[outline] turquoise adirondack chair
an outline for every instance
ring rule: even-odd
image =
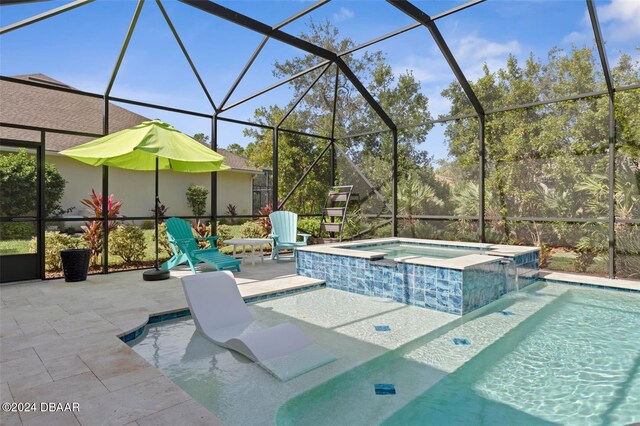
[[[168,270],[180,264],[188,263],[192,272],[196,274],[195,265],[202,262],[212,265],[218,270],[235,270],[240,272],[240,266],[241,260],[232,257],[219,252],[216,246],[215,241],[220,238],[217,236],[202,238],[194,237],[191,224],[183,219],[171,217],[166,222],[167,237],[174,255],[160,267],[164,270]],[[206,249],[199,248],[197,242],[200,240],[206,240],[210,243],[210,248]]]
[[[311,235],[297,232],[297,222],[298,216],[296,213],[288,211],[276,211],[269,215],[272,227],[272,232],[270,236],[273,240],[272,245],[272,259],[279,260],[279,254],[280,250],[293,250],[295,255],[295,248],[307,245],[307,240]],[[298,236],[302,237],[304,241],[298,241]]]

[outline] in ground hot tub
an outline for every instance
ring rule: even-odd
[[[346,243],[309,246],[297,249],[296,268],[299,275],[325,280],[327,287],[368,295],[390,298],[400,302],[460,315],[464,314],[492,302],[508,292],[529,284],[534,281],[538,274],[539,251],[538,247],[529,247],[400,238],[387,238]]]

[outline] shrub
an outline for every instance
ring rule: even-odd
[[[153,220],[144,220],[142,223],[141,228],[144,230],[150,230],[155,229],[155,221]]]
[[[35,223],[15,222],[6,222],[4,223],[0,223],[0,239],[5,240],[27,240],[31,238],[36,233]]]
[[[188,187],[186,194],[187,201],[190,208],[194,216],[203,216],[206,212],[206,201],[209,191],[203,186],[192,184]]]
[[[309,243],[316,243],[316,237],[319,232],[320,222],[320,218],[303,218],[298,220],[298,224],[297,227],[299,232],[308,234],[312,235],[311,236]]]
[[[232,227],[228,225],[222,224],[218,224],[217,229],[217,233],[216,235],[220,237],[216,242],[218,247],[220,247],[223,245],[223,241],[228,240],[233,238],[233,236]]]
[[[167,256],[172,256],[173,252],[170,245],[167,237],[166,228],[166,223],[160,223],[158,229],[158,233],[159,257],[162,257],[162,253],[166,253]],[[153,237],[153,241],[155,245],[155,232]]]
[[[265,231],[264,227],[258,223],[254,222],[247,222],[240,226],[240,238],[262,238],[266,237],[267,233]]]
[[[134,225],[123,225],[119,226],[109,234],[109,249],[111,253],[120,257],[127,263],[141,261],[144,257],[146,246],[144,233],[142,229]]]
[[[59,254],[61,250],[69,249],[84,248],[84,244],[81,238],[72,236],[56,231],[47,231],[45,234],[45,250],[44,254],[45,264],[45,270],[48,272],[58,271],[62,270],[62,266],[60,254]],[[35,237],[29,242],[29,252],[37,252],[37,241]]]
[[[20,148],[17,152],[0,156],[0,216],[17,216],[26,214],[33,211],[36,207],[34,203],[37,173],[37,163],[34,157],[25,150]],[[66,184],[65,180],[53,164],[45,163],[45,213],[46,217],[59,216],[71,210],[62,208],[61,202]]]

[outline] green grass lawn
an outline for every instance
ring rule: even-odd
[[[576,255],[572,252],[556,252],[551,257],[546,269],[558,271],[572,272],[576,272],[575,263]],[[608,273],[608,266],[606,261],[598,259],[596,259],[585,272],[600,275]]]
[[[29,240],[2,240],[0,243],[0,255],[21,254],[25,253],[29,253]]]

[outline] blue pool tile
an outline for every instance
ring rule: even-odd
[[[470,345],[471,342],[467,339],[465,338],[461,338],[455,337],[457,338],[453,338],[453,343],[456,345]]]
[[[462,271],[454,270],[450,270],[449,273],[449,281],[452,282],[457,283],[461,283],[462,281]]]
[[[436,284],[436,288],[438,291],[443,290],[449,291],[449,282],[447,281],[441,280],[437,280]]]
[[[374,386],[375,394],[378,395],[394,395],[396,394],[396,390],[394,385],[392,384],[375,384]]]
[[[449,296],[448,303],[448,307],[455,310],[458,310],[462,308],[462,297],[458,295],[454,295],[450,294]]]
[[[436,268],[432,267],[426,267],[425,270],[425,278],[427,282],[435,282],[436,280]]]
[[[390,327],[387,325],[377,325],[373,327],[376,329],[374,330],[381,332],[391,331]]]
[[[504,311],[500,311],[499,313],[505,316],[510,316],[515,315],[515,313],[511,311],[506,311],[506,310]]]
[[[438,268],[436,269],[437,273],[437,279],[440,280],[448,281],[449,279],[449,270],[444,268]]]

